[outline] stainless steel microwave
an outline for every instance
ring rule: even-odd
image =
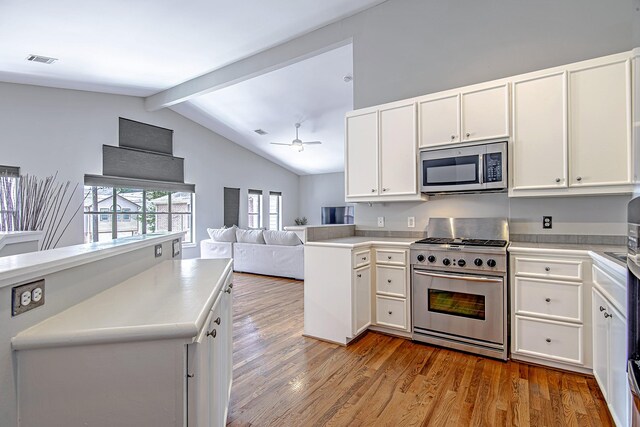
[[[507,142],[501,142],[444,149],[424,151],[420,152],[420,168],[421,192],[429,194],[461,192],[476,192],[487,191],[498,192],[507,190]]]

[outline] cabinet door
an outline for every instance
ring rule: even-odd
[[[609,400],[609,380],[608,376],[609,356],[609,330],[608,332],[609,323],[603,314],[607,311],[608,305],[602,295],[596,289],[592,289],[592,296],[593,347],[593,369],[594,375],[600,387],[605,399]],[[626,360],[623,365],[623,370],[626,366]],[[626,350],[623,352],[626,359]]]
[[[513,153],[511,165],[513,180],[513,189],[541,189],[567,186],[567,168],[566,109],[566,73],[555,74],[514,82],[513,87]]]
[[[462,93],[461,97],[462,125],[462,141],[466,142],[478,140],[490,139],[509,136],[508,97],[508,84],[503,84],[498,86]]]
[[[627,355],[627,327],[626,318],[617,310],[610,305],[608,312],[612,316],[608,318],[610,335],[609,356],[610,365],[609,378],[609,387],[607,399],[612,410],[612,414],[617,425],[625,425],[628,419],[630,396],[626,373]]]
[[[371,323],[371,272],[370,265],[366,267],[354,270],[354,275],[352,283],[352,302],[353,300],[352,315],[353,322],[352,331],[354,337],[366,330]]]
[[[187,401],[188,427],[207,427],[211,426],[211,410],[212,391],[210,387],[211,375],[212,375],[211,368],[212,349],[208,333],[213,330],[214,326],[212,313],[210,313],[201,332],[194,343],[187,345]]]
[[[569,186],[609,185],[630,183],[630,153],[631,149],[630,120],[631,107],[630,102],[630,61],[621,61],[569,72],[569,157],[570,161],[569,178]]]
[[[346,166],[345,170],[346,176],[346,197],[364,197],[378,194],[378,113],[376,111],[368,113],[346,117]]]
[[[381,178],[380,195],[398,195],[417,194],[417,164],[416,119],[415,106],[413,102],[405,105],[380,110],[379,114],[380,120],[380,170]]]
[[[419,148],[426,148],[440,145],[460,142],[460,96],[457,94],[448,97],[418,101],[419,121]]]
[[[225,364],[228,357],[227,354],[225,330],[227,327],[223,307],[226,302],[225,292],[222,290],[222,294],[212,308],[212,325],[209,336],[210,354],[210,379],[209,381],[211,393],[210,400],[210,417],[211,421],[210,426],[222,426],[226,424],[227,394],[227,381],[226,368]]]

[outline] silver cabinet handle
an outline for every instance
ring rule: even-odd
[[[357,274],[357,277],[360,278],[363,276],[361,274]]]
[[[221,323],[221,319],[219,316],[214,322],[218,325],[222,324]]]
[[[550,271],[550,267],[546,266],[548,267],[545,267],[545,271],[548,272]]]
[[[469,138],[471,134],[472,133],[466,133],[466,137]]]
[[[387,257],[389,261],[390,260],[392,259],[392,256],[389,256]]]
[[[579,176],[575,179],[578,181],[582,181],[582,177]]]
[[[451,135],[451,140],[455,140],[456,136],[455,135]]]
[[[388,311],[388,314],[391,315],[392,315],[392,311]]]
[[[374,193],[377,191],[374,189],[372,189],[371,192]]]
[[[365,261],[366,261],[367,258],[366,257],[362,257],[362,260]]]
[[[606,312],[604,312],[604,316],[605,318],[609,318],[613,317],[612,314],[610,314]]]
[[[605,307],[601,306],[599,308],[600,312],[602,312],[606,310]]]
[[[206,335],[211,337],[216,338],[217,333],[216,329],[213,329],[213,330],[209,332],[208,331]]]
[[[196,375],[192,374],[187,373],[186,376],[188,378],[192,378]]]
[[[560,178],[556,178],[555,181],[557,183],[561,182],[561,179]]]
[[[552,302],[551,301],[551,299],[549,298],[545,298],[545,301],[548,303]]]
[[[231,287],[228,288],[224,291],[229,294],[231,294],[232,290]]]
[[[546,341],[548,343],[552,342],[551,341],[551,339],[550,338],[546,338],[545,342]]]
[[[385,192],[389,190],[389,188],[383,188],[382,191]]]
[[[391,281],[393,280],[389,279],[387,281],[389,284],[393,282]]]

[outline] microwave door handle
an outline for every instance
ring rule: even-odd
[[[479,167],[478,176],[479,184],[483,184],[484,182],[484,156],[483,154],[479,154],[478,169]]]

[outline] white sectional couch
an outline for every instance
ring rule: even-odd
[[[209,229],[210,236],[219,240],[209,239],[200,241],[201,253],[201,258],[234,258],[234,271],[292,278],[300,280],[304,280],[304,246],[298,237],[292,232],[288,232],[269,230],[245,230],[237,229],[234,241],[218,241],[222,240],[232,240],[231,233],[232,228],[225,231]]]

